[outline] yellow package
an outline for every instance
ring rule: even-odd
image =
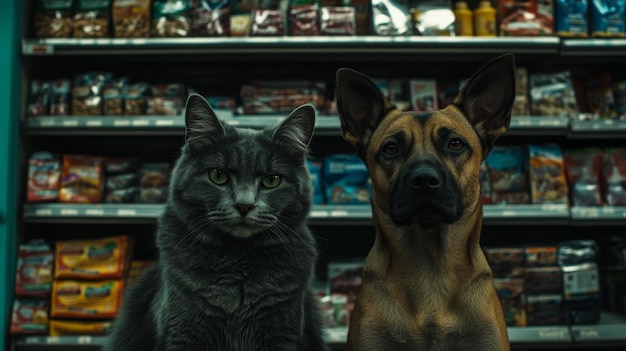
[[[121,303],[123,291],[123,284],[121,280],[96,281],[78,281],[69,280],[65,281],[55,281],[53,284],[50,317],[84,318],[103,319],[116,317],[119,311]]]
[[[124,236],[106,238],[91,240],[82,240],[60,241],[56,244],[55,273],[55,278],[100,279],[122,279],[127,266],[129,247],[129,238]]]
[[[59,320],[51,320],[49,324],[49,336],[72,335],[102,335],[107,333],[112,324],[112,321],[81,321]]]

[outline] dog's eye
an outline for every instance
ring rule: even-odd
[[[396,144],[390,142],[385,145],[382,150],[383,154],[388,157],[396,155],[399,151],[399,150]]]
[[[465,148],[465,144],[462,140],[458,138],[453,138],[455,139],[450,140],[448,144],[448,148],[449,150],[457,152],[462,150]]]

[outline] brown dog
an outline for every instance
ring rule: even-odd
[[[488,63],[471,77],[453,103],[441,110],[430,112],[403,112],[389,105],[377,86],[365,75],[349,69],[337,70],[337,101],[344,139],[353,145],[369,169],[373,187],[371,204],[376,233],[375,242],[364,263],[362,287],[351,318],[347,348],[352,351],[375,350],[447,350],[470,351],[510,350],[507,331],[500,303],[495,290],[491,271],[479,243],[483,216],[480,195],[479,168],[498,137],[508,129],[511,111],[515,96],[515,63],[512,55],[504,55]]]

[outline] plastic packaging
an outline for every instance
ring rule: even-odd
[[[476,36],[481,36],[496,37],[496,9],[492,7],[490,1],[481,1],[478,8],[474,12],[474,28]]]

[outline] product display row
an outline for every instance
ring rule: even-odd
[[[348,1],[326,0],[272,0],[262,1],[240,0],[134,0],[130,1],[112,0],[40,0],[34,18],[34,27],[37,37],[75,37],[79,38],[126,37],[271,36],[290,35],[295,36],[375,34],[380,35],[406,35],[517,36],[624,37],[624,1],[556,1],[484,0],[470,5],[465,1],[438,0],[422,1],[408,1],[354,0]]]
[[[74,115],[78,116],[163,115],[182,115],[187,90],[182,83],[165,84],[131,83],[128,77],[116,77],[112,72],[89,72],[77,75],[74,79],[60,79],[51,81],[31,80],[26,115],[30,117]],[[530,73],[523,67],[516,70],[517,95],[512,115],[565,116],[582,120],[613,119],[626,119],[626,81],[615,79],[608,73],[599,74],[573,73],[567,70],[549,73]],[[239,96],[207,96],[209,103],[216,108],[245,115],[286,114],[298,106],[307,103],[313,104],[321,115],[337,114],[334,96],[328,96],[332,90],[324,82],[306,81],[267,81],[242,85]],[[431,111],[445,107],[458,95],[465,79],[444,81],[433,79],[393,79],[375,78],[376,83],[393,104],[402,110]]]

